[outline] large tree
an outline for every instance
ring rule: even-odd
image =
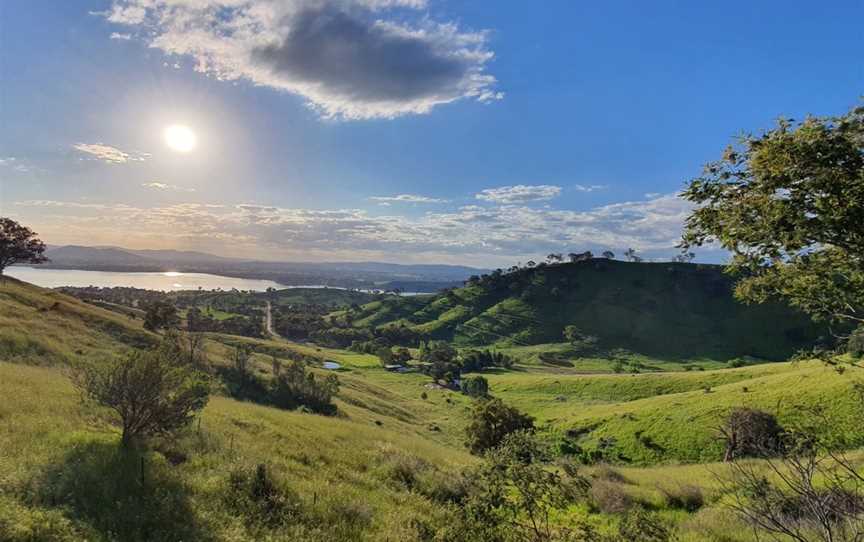
[[[747,302],[762,302],[770,298],[782,298],[820,320],[833,324],[843,333],[854,326],[864,324],[864,107],[856,107],[845,115],[834,117],[810,117],[800,122],[782,118],[776,126],[760,135],[745,135],[727,149],[720,160],[706,165],[703,175],[690,182],[682,196],[697,205],[687,220],[682,246],[689,247],[715,242],[733,254],[729,269],[740,276],[735,295]]]
[[[37,264],[49,261],[44,255],[45,245],[32,230],[9,218],[0,217],[0,276],[7,266],[17,263],[26,263]]]

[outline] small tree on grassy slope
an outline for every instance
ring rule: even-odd
[[[703,175],[691,181],[682,196],[697,206],[688,217],[682,243],[684,248],[715,242],[734,255],[728,270],[742,274],[735,291],[737,297],[747,302],[762,302],[772,297],[781,298],[818,319],[841,325],[844,335],[852,326],[864,323],[864,107],[858,107],[843,116],[822,118],[810,117],[799,123],[784,119],[774,128],[758,136],[748,135],[740,138],[738,145],[727,148],[721,159],[706,166]]]
[[[46,248],[43,242],[35,236],[38,235],[30,229],[9,218],[0,217],[0,276],[2,276],[4,269],[10,265],[17,263],[27,263],[36,264],[43,263],[49,260],[43,254]]]
[[[468,439],[466,444],[472,453],[480,454],[501,444],[506,436],[517,431],[533,429],[533,418],[508,405],[504,404],[500,399],[492,398],[475,402],[470,422],[466,430]]]
[[[85,365],[75,372],[73,382],[85,396],[114,411],[122,430],[121,443],[124,448],[140,443],[149,437],[171,433],[189,424],[193,418],[208,402],[210,389],[209,384],[201,373],[170,355],[171,348],[159,348],[146,352],[136,352],[126,358],[106,363]]]

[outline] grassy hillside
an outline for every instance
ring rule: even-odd
[[[722,360],[745,356],[767,360],[785,360],[798,348],[812,345],[824,332],[803,315],[780,304],[746,306],[733,299],[731,292],[733,279],[723,273],[721,267],[678,263],[631,263],[601,259],[533,268],[496,276],[438,296],[417,298],[396,298],[369,304],[353,315],[354,326],[405,324],[431,338],[451,340],[460,345],[524,346],[545,343],[560,343],[565,326],[575,325],[585,336],[596,337],[600,351],[623,349],[643,355],[666,358],[706,358]]]
[[[0,279],[0,359],[11,361],[38,364],[54,364],[70,360],[106,356],[134,347],[143,347],[157,343],[158,337],[142,328],[140,322],[127,316],[93,306],[66,295],[43,289],[7,277]]]
[[[205,540],[422,541],[452,519],[447,499],[460,491],[459,472],[478,460],[465,452],[463,434],[472,400],[459,392],[431,388],[425,375],[387,373],[374,356],[284,341],[208,334],[207,349],[211,363],[225,366],[235,345],[242,343],[254,348],[252,371],[266,379],[271,357],[301,356],[341,362],[337,417],[280,410],[227,397],[220,386],[198,422],[174,439],[159,441],[140,457],[118,452],[118,430],[110,424],[108,411],[82,403],[62,369],[67,360],[112,357],[159,339],[129,318],[47,290],[8,280],[0,288],[0,482],[0,540],[25,541]],[[714,476],[725,468],[714,463],[722,452],[715,430],[731,407],[748,405],[775,412],[783,424],[798,423],[808,408],[821,407],[832,422],[819,427],[824,435],[836,437],[844,446],[862,446],[864,436],[857,417],[856,371],[839,374],[816,362],[755,365],[734,369],[627,374],[580,374],[525,364],[512,371],[486,371],[492,393],[535,417],[543,435],[566,452],[595,449],[602,438],[615,465],[584,468],[600,492],[646,506],[677,526],[680,541],[752,542],[752,534],[722,505],[726,497]],[[278,491],[287,523],[270,523],[244,501],[244,486],[262,463]],[[704,495],[706,505],[692,513],[668,504],[666,492],[695,484]],[[559,521],[585,517],[601,529],[611,529],[620,519],[602,506],[590,513],[582,504],[573,506]],[[467,288],[464,296],[480,295],[478,288]],[[412,299],[419,311],[429,301]]]

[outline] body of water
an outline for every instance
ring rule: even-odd
[[[269,280],[247,279],[200,273],[158,272],[121,272],[57,269],[46,269],[12,265],[3,272],[7,275],[41,287],[54,288],[63,286],[82,287],[92,286],[103,287],[132,287],[144,289],[165,291],[202,289],[207,290],[217,289],[230,290],[234,288],[242,290],[264,291],[270,287],[280,289],[288,287]]]

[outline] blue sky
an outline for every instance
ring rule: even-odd
[[[673,194],[738,133],[768,128],[778,116],[842,114],[864,94],[864,2],[644,2],[369,0],[199,0],[59,1],[7,0],[0,4],[0,214],[27,222],[49,243],[192,249],[261,259],[413,261],[505,265],[555,252],[635,248],[648,257],[670,256],[688,207]],[[187,126],[198,140],[192,152],[178,152],[163,141],[169,125]]]

